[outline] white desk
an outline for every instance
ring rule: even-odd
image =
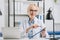
[[[20,39],[4,39],[1,37],[0,36],[0,40],[50,40],[48,39],[43,38],[31,39],[26,38]]]

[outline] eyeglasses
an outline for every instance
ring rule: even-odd
[[[32,10],[32,9],[29,11],[37,12],[39,10]]]

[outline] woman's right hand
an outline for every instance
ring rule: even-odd
[[[29,30],[35,28],[40,27],[36,24],[33,24],[33,25],[26,29],[26,33],[28,33]]]
[[[30,27],[26,29],[26,33],[28,33],[29,30],[33,28],[33,26]]]

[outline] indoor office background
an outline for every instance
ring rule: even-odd
[[[8,0],[0,0],[0,10],[2,12],[2,15],[0,15],[0,32],[2,32],[2,29],[3,27],[19,27],[23,25],[21,23],[23,21],[28,18],[27,16],[27,14],[26,14],[27,12],[23,10],[26,10],[27,6],[31,3],[34,3],[40,7],[41,7],[41,12],[39,12],[40,14],[38,15],[38,17],[40,20],[43,20],[44,23],[44,22],[47,28],[48,31],[53,31],[53,20],[48,20],[46,19],[46,16],[48,12],[47,11],[49,10],[49,8],[51,8],[52,14],[54,19],[54,31],[57,31],[59,35],[55,35],[55,37],[57,37],[57,38],[60,37],[59,31],[60,32],[60,11],[59,11],[60,10],[60,0],[55,1],[55,0],[46,0],[44,2],[42,0],[15,0],[15,5],[13,5],[14,3],[13,3],[13,0],[9,0],[9,3],[8,3]],[[10,5],[8,6],[8,4]],[[24,6],[26,6],[26,8]],[[8,9],[10,9],[9,11]],[[8,15],[8,13],[10,14]],[[14,18],[16,19],[14,20]],[[15,6],[13,7],[13,6]],[[10,7],[8,8],[8,7]],[[15,9],[14,8],[15,7]],[[14,15],[16,15],[14,16]],[[43,15],[45,15],[43,16]],[[26,18],[24,19],[24,18]],[[23,12],[22,11],[23,11]],[[15,13],[15,14],[14,14]],[[23,19],[24,19],[24,20]]]

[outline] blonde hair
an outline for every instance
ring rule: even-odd
[[[27,9],[27,11],[28,13],[30,9],[34,7],[35,7],[37,11],[39,8],[36,4],[30,4]]]

